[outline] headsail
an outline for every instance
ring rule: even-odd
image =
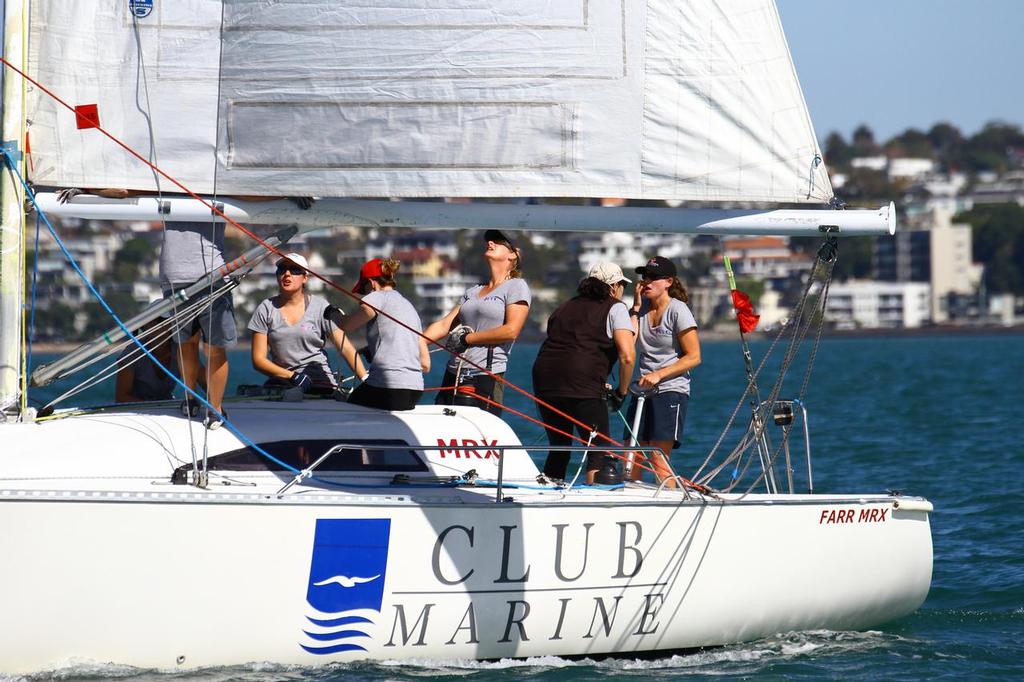
[[[101,4],[35,0],[32,14],[30,72],[73,106],[95,105],[101,124],[138,151],[150,150],[162,167],[198,193],[383,197],[470,196],[601,196],[698,201],[824,202],[832,195],[773,0],[678,1],[674,0],[448,0],[353,4],[303,0],[256,3],[245,0],[179,0],[156,3],[148,17],[133,17],[127,1]],[[153,171],[115,148],[37,90],[30,102],[35,183],[43,185],[157,189]]]

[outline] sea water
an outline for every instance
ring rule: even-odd
[[[344,664],[305,668],[262,663],[186,672],[147,671],[113,665],[85,665],[32,675],[29,679],[198,680],[264,682],[275,680],[463,680],[475,682],[704,678],[839,679],[1024,679],[1024,426],[1024,335],[960,336],[947,337],[824,338],[804,395],[809,411],[815,492],[881,492],[892,489],[927,497],[936,506],[931,518],[935,561],[931,591],[923,607],[910,616],[867,632],[818,631],[791,633],[689,655],[647,660],[569,661],[553,657],[488,663],[419,661]],[[745,382],[741,348],[736,341],[705,341],[702,365],[693,372],[693,389],[683,442],[672,461],[680,472],[692,472],[704,458],[739,401]],[[536,346],[517,344],[507,378],[527,389]],[[232,385],[258,382],[245,350],[230,354]],[[510,414],[506,416],[524,443],[544,443],[542,428]],[[781,397],[799,395],[807,353],[798,354]],[[111,381],[71,401],[75,404],[110,402],[114,390]],[[530,415],[536,414],[528,398],[506,389],[506,405]],[[768,362],[759,382],[764,394],[771,387],[779,362]],[[444,368],[437,354],[426,385],[437,386]],[[754,362],[758,365],[769,344],[759,340],[752,344]],[[751,571],[759,558],[751,556]]]

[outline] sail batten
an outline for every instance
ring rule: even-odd
[[[479,197],[574,196],[728,202],[826,202],[832,195],[773,0],[728,0],[680,3],[669,0],[587,0],[571,3],[444,0],[355,7],[309,0],[256,3],[239,0],[184,0],[156,5],[148,17],[132,18],[125,2],[98,8],[50,0],[35,0],[30,68],[37,78],[73,104],[96,103],[103,126],[197,193],[387,197],[475,196]],[[36,184],[158,190],[152,171],[96,135],[77,129],[71,116],[36,91],[30,101]]]

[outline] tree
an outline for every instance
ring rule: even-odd
[[[882,151],[875,141],[873,132],[866,124],[862,124],[854,130],[852,138],[852,145],[856,156],[860,157],[865,156],[873,156],[877,155]]]
[[[987,171],[1004,172],[1008,168],[1011,149],[1024,150],[1024,134],[1019,126],[998,122],[990,122],[980,131],[965,142],[963,146],[963,162],[966,170],[973,172]]]
[[[844,139],[840,133],[832,131],[826,139],[824,147],[825,160],[828,166],[833,170],[848,169],[850,161],[854,156],[854,150]]]
[[[916,129],[910,128],[899,135],[892,138],[886,142],[885,147],[887,153],[890,157],[929,158],[935,158],[935,149],[928,135]]]
[[[1011,293],[1018,296],[1024,295],[1024,208],[1014,203],[976,205],[971,211],[957,215],[956,220],[969,223],[972,227],[972,246],[974,259],[985,264],[984,280],[989,293]]]
[[[135,237],[125,242],[115,255],[110,280],[116,282],[131,282],[138,279],[140,266],[152,262],[155,257],[155,250],[152,244],[145,238]]]

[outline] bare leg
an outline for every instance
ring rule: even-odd
[[[228,376],[228,361],[225,347],[207,346],[209,369],[207,393],[211,404],[218,412],[222,411],[222,402],[226,387]]]
[[[665,487],[673,488],[677,487],[677,483],[675,479],[671,478],[674,474],[668,462],[668,453],[671,453],[674,443],[673,441],[651,441],[644,444],[646,446],[656,448],[661,452],[652,453],[651,465],[653,466],[658,481],[668,480]]]
[[[199,354],[199,346],[200,340],[198,333],[180,345],[180,353],[182,380],[189,389],[196,390],[200,370],[201,366]]]

